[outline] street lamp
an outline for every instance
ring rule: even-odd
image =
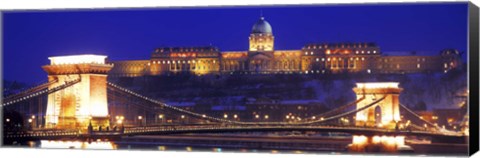
[[[143,116],[138,116],[139,123],[140,123],[142,127],[143,125],[143,120],[142,122]]]
[[[255,118],[258,119],[259,117],[258,113],[257,115],[256,113]]]
[[[162,114],[160,114],[159,117],[161,119],[163,119],[164,115]]]
[[[10,122],[10,119],[8,118],[7,117],[6,122]]]
[[[270,117],[267,115],[265,115],[264,118],[267,119]]]
[[[234,114],[234,118],[237,119],[238,115],[237,117],[237,114]]]
[[[227,114],[224,114],[224,117],[225,119],[229,117],[228,116]]]

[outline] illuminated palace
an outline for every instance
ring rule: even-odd
[[[249,40],[249,46],[248,51],[221,51],[216,47],[212,46],[198,47],[168,47],[155,49],[151,56],[150,60],[141,60],[113,61],[114,67],[108,74],[112,77],[136,77],[148,75],[157,75],[177,73],[192,73],[197,75],[212,74],[290,74],[297,73],[304,74],[345,73],[371,73],[378,74],[401,73],[446,72],[456,67],[460,64],[460,56],[458,51],[453,49],[446,49],[441,51],[438,55],[422,56],[413,54],[400,56],[382,55],[381,48],[374,43],[321,43],[307,44],[300,50],[274,50],[274,43],[275,38],[270,24],[262,17],[253,25]]]

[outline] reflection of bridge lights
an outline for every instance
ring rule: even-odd
[[[367,137],[362,135],[363,136],[353,136],[353,144],[361,145],[362,144],[366,144],[367,142]]]
[[[166,147],[164,146],[160,146],[159,145],[158,150],[165,151],[166,149]]]
[[[373,136],[372,141],[372,143],[377,144],[381,142],[381,137],[377,136]]]

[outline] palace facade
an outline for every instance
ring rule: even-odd
[[[459,66],[460,62],[460,55],[458,51],[453,49],[447,49],[440,51],[438,55],[428,56],[417,55],[413,53],[409,55],[384,55],[379,46],[374,43],[318,43],[306,44],[301,50],[274,50],[274,37],[271,26],[262,16],[253,26],[249,39],[249,46],[248,51],[221,51],[216,47],[212,46],[198,47],[167,47],[155,49],[149,60],[110,61],[115,65],[109,73],[110,77],[128,77],[153,76],[180,73],[190,73],[198,75],[213,74],[291,74],[295,73],[304,74],[346,73],[401,74],[405,73],[446,72]]]

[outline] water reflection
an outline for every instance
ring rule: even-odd
[[[141,145],[137,144],[131,145],[133,144],[127,144],[119,145],[118,143],[123,143],[112,141],[102,141],[98,140],[93,142],[74,140],[42,140],[40,141],[31,141],[27,143],[28,146],[34,148],[66,149],[115,149],[113,150],[122,149],[156,149],[160,151],[181,151],[185,151],[189,152],[194,151],[202,151],[225,152],[260,152],[281,153],[290,153],[301,154],[307,152],[300,150],[285,151],[277,150],[263,150],[240,148],[230,148],[216,147],[182,146],[173,146],[146,144]]]
[[[115,146],[112,142],[104,141],[87,142],[81,141],[69,141],[45,140],[41,140],[40,143],[39,147],[42,148],[47,148],[66,149],[116,149],[116,144]]]

